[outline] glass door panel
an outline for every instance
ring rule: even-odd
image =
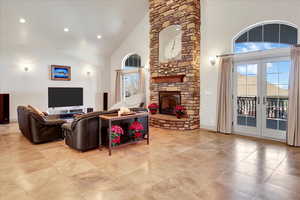
[[[234,98],[236,101],[234,102],[235,106],[235,118],[234,122],[235,130],[239,132],[245,132],[252,135],[252,134],[256,135],[257,131],[257,127],[258,121],[257,117],[258,83],[258,66],[257,62],[252,64],[239,64],[235,66],[235,85]]]
[[[287,122],[288,96],[288,91],[289,73],[291,62],[287,60],[288,61],[274,61],[264,63],[265,69],[264,71],[265,75],[264,81],[263,100],[264,98],[263,107],[265,117],[262,125],[263,125],[262,135],[266,137],[271,137],[277,139],[285,139],[286,135]]]
[[[139,73],[128,73],[123,75],[123,100],[127,100],[126,99],[131,97],[139,93],[139,89],[140,77]]]

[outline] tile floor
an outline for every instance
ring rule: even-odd
[[[31,145],[20,133],[15,123],[10,125],[0,126],[0,200],[7,200],[93,200],[207,200],[229,200],[233,199],[240,200],[247,199],[260,200],[264,199],[271,200],[287,200],[300,199],[300,149],[289,147],[281,143],[246,137],[222,135],[204,131],[179,132],[152,128],[151,133],[152,137],[150,147],[143,143],[129,146],[113,151],[113,156],[109,157],[106,150],[101,151],[97,150],[84,153],[80,153],[70,149],[61,141],[38,145]]]

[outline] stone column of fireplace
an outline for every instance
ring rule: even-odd
[[[157,116],[153,115],[150,120],[150,125],[163,128],[186,130],[191,130],[199,128],[200,118],[199,120],[200,98],[200,31],[200,0],[149,0],[150,4],[150,23],[151,27],[150,32],[150,68],[151,76],[150,93],[151,103],[159,103],[159,91],[181,91],[181,105],[185,106],[187,115],[186,118],[178,120],[173,116],[169,117],[163,116]],[[182,59],[177,61],[173,61],[166,63],[159,63],[159,35],[160,31],[171,25],[181,25],[183,33],[182,34]],[[180,81],[174,81],[174,78],[169,78],[177,76],[185,77]],[[164,81],[156,81],[159,79]]]

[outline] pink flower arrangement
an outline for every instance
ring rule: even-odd
[[[121,143],[121,138],[120,136],[124,134],[124,130],[122,129],[123,128],[117,125],[113,125],[115,126],[112,126],[111,131],[112,132],[111,137],[112,145],[115,146]]]
[[[175,108],[175,112],[183,112],[185,109],[183,106],[179,105],[178,104]]]
[[[149,105],[148,108],[150,110],[151,114],[156,114],[159,107],[156,103],[153,103]]]
[[[140,132],[145,129],[144,128],[140,122],[136,121],[134,122],[133,122],[129,128],[129,130],[133,133],[133,137],[136,138],[134,139],[141,138],[143,134]]]
[[[112,144],[120,144],[121,140],[120,141],[120,136],[118,136],[113,139],[112,140]]]
[[[184,106],[178,105],[175,107],[175,111],[174,109],[177,118],[179,119],[186,113],[184,112],[185,110]]]
[[[136,121],[134,122],[133,122],[129,128],[129,130],[139,131],[144,130],[144,128],[140,122]]]
[[[123,128],[117,125],[113,125],[115,126],[112,126],[111,130],[112,132],[117,134],[122,135],[124,134],[124,130],[122,129]]]
[[[151,109],[158,109],[158,105],[155,103],[153,103],[149,105],[148,108]]]
[[[142,137],[142,133],[141,132],[137,132],[134,134],[134,138],[141,138]]]

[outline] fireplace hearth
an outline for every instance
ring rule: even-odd
[[[159,92],[159,112],[160,114],[175,115],[174,108],[175,110],[176,105],[180,105],[181,103],[181,93],[176,91],[163,91]]]

